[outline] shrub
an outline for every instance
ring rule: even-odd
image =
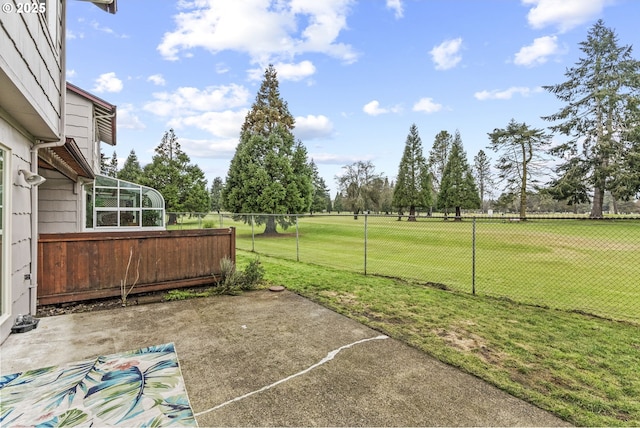
[[[221,294],[229,294],[236,295],[243,291],[251,290],[256,288],[262,280],[264,273],[264,269],[261,265],[258,258],[251,260],[243,272],[238,272],[232,260],[226,257],[220,261],[220,278],[218,282],[218,292]]]
[[[213,220],[205,220],[203,223],[203,228],[208,229],[216,228],[215,227],[215,221]]]

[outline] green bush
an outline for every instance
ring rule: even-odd
[[[214,220],[205,220],[203,223],[203,228],[207,229],[211,229],[216,227],[216,224]]]
[[[217,290],[220,294],[229,294],[236,295],[244,291],[256,289],[264,277],[264,269],[261,265],[257,257],[250,261],[243,272],[238,272],[233,261],[225,256],[220,263],[220,277]]]

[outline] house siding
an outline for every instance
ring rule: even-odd
[[[72,233],[82,231],[82,226],[79,220],[79,215],[81,208],[80,192],[76,192],[76,183],[59,173],[52,171],[41,171],[41,173],[47,180],[39,188],[39,215],[38,220],[40,233]]]
[[[39,173],[47,179],[39,188],[39,213],[38,220],[40,233],[74,233],[83,231],[83,225],[84,211],[82,207],[82,191],[80,184],[73,181],[55,171],[41,169]],[[94,142],[95,128],[93,103],[71,91],[67,91],[65,114],[65,134],[66,138],[72,138],[89,164],[95,166],[96,152],[99,148],[99,143]],[[98,168],[94,170],[99,172],[99,155],[98,158]]]
[[[92,102],[68,90],[67,93],[65,119],[65,135],[73,139],[90,165],[95,166],[95,147],[98,143],[94,143],[95,138],[95,134],[93,118],[94,115]]]
[[[9,260],[10,284],[6,285],[0,298],[12,301],[10,311],[0,316],[0,344],[6,339],[18,314],[28,314],[31,309],[30,287],[32,279],[37,282],[36,260],[32,260],[33,241],[38,239],[38,233],[32,230],[32,216],[37,214],[37,206],[33,206],[32,192],[38,192],[38,188],[31,188],[17,172],[22,169],[33,171],[37,168],[32,162],[31,150],[38,140],[49,141],[60,141],[63,137],[62,121],[65,85],[64,76],[64,0],[49,0],[47,4],[48,13],[44,14],[3,14],[0,25],[0,143],[7,148],[11,157],[9,179],[4,188],[10,195],[10,228],[6,231],[10,249]]]
[[[29,280],[25,280],[25,275],[30,274],[36,275],[36,272],[32,272],[31,247],[31,213],[33,212],[31,204],[31,189],[18,174],[19,169],[30,169],[30,149],[31,141],[13,125],[4,118],[0,116],[0,143],[9,149],[11,156],[9,164],[11,168],[9,175],[10,180],[5,187],[10,193],[11,201],[11,212],[5,214],[10,215],[11,228],[7,231],[10,248],[10,285],[6,287],[7,295],[2,295],[3,299],[11,299],[10,313],[3,315],[0,327],[0,342],[4,341],[10,333],[15,317],[19,314],[29,313]]]
[[[61,78],[62,68],[61,54],[63,46],[60,28],[54,35],[50,33],[46,15],[40,14],[12,14],[10,19],[0,20],[0,44],[2,51],[0,58],[0,72],[3,76],[2,86],[13,85],[12,91],[6,93],[19,94],[21,99],[16,99],[16,108],[10,105],[2,105],[10,114],[14,115],[18,122],[38,138],[55,141],[60,135],[60,118],[62,110],[64,83]],[[57,5],[57,23],[61,26],[60,13],[63,9],[62,0],[54,0]],[[22,102],[26,105],[31,114],[23,114]]]

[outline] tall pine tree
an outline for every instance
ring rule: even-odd
[[[618,198],[628,198],[640,191],[640,173],[633,169],[633,161],[638,157],[637,146],[633,142],[633,129],[638,127],[638,108],[640,97],[640,62],[632,58],[632,46],[619,46],[617,34],[600,20],[588,32],[586,41],[580,42],[580,49],[584,54],[573,67],[567,69],[565,75],[568,80],[560,84],[543,87],[567,105],[556,113],[542,118],[554,122],[550,129],[570,137],[568,141],[553,148],[550,152],[565,159],[565,163],[558,170],[560,177],[556,183],[564,188],[555,189],[558,195],[582,195],[582,188],[567,191],[567,186],[586,182],[593,190],[593,202],[590,218],[602,218],[605,191],[609,190]],[[571,175],[563,180],[566,173]],[[584,176],[577,177],[578,172]]]
[[[124,164],[122,169],[117,173],[117,178],[123,180],[135,183],[138,183],[141,178],[142,173],[142,169],[136,154],[134,150],[132,149]]]
[[[141,183],[159,191],[164,196],[167,212],[171,213],[169,223],[175,223],[177,213],[187,212],[192,213],[199,213],[208,212],[210,207],[209,193],[207,189],[207,183],[203,171],[196,165],[190,164],[190,159],[187,154],[183,152],[173,129],[171,129],[163,135],[160,145],[155,148],[155,154],[151,162],[144,167]]]
[[[480,200],[477,187],[469,166],[459,133],[456,133],[458,138],[454,139],[448,159],[444,169],[438,197],[438,207],[442,209],[447,213],[450,208],[455,208],[455,217],[456,221],[462,221],[461,209],[476,209],[480,207]]]
[[[408,208],[409,212],[408,221],[416,221],[416,208],[430,208],[432,201],[432,187],[430,174],[422,149],[422,144],[416,124],[412,124],[405,143],[405,147],[401,161],[393,194],[393,205],[401,211]]]
[[[313,196],[312,173],[304,146],[295,140],[292,132],[295,120],[288,110],[287,104],[281,97],[275,68],[270,64],[265,71],[263,80],[255,100],[242,125],[239,143],[231,162],[222,196],[223,204],[226,209],[235,213],[265,213],[274,215],[254,217],[257,224],[266,224],[264,234],[276,234],[276,223],[285,228],[294,221],[286,215],[309,211]],[[248,222],[249,217],[241,216]]]
[[[211,202],[211,210],[219,213],[223,209],[222,200],[222,191],[224,187],[224,183],[221,177],[215,177],[212,183],[210,192]]]

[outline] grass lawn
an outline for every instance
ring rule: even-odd
[[[351,271],[286,260],[262,255],[260,259],[265,269],[268,283],[283,285],[295,292],[397,339],[401,340],[443,361],[461,368],[517,396],[548,410],[577,425],[592,426],[640,426],[640,328],[634,324],[607,320],[553,309],[523,305],[487,296],[440,289],[406,281],[370,275],[366,276]],[[238,251],[237,260],[240,268],[256,255],[250,252]]]
[[[480,219],[476,222],[475,285],[476,294],[507,298],[526,303],[560,309],[581,311],[609,318],[640,322],[640,220],[595,221],[548,219],[531,219],[526,222],[509,223],[500,220]],[[452,290],[472,292],[472,221],[455,222],[438,219],[423,219],[414,223],[396,221],[396,217],[380,217],[370,216],[367,221],[367,273],[441,284]],[[250,225],[224,218],[223,225],[237,227],[237,248],[274,256],[358,272],[365,271],[364,216],[355,221],[352,216],[315,216],[299,218],[297,246],[295,226],[274,237],[261,236],[264,226],[255,226],[253,237]]]

